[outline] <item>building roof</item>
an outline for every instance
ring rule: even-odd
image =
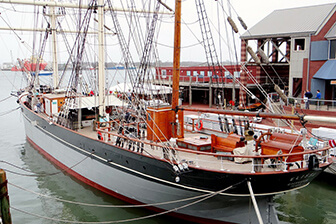
[[[240,37],[243,39],[250,39],[268,37],[288,37],[299,35],[309,34],[313,34],[319,31],[319,30],[327,21],[334,12],[336,5],[334,2],[333,4],[328,4],[295,8],[278,10],[274,11],[263,19],[258,23],[251,28]]]
[[[325,36],[326,39],[335,39],[336,37],[336,23],[335,23]]]
[[[133,92],[139,93],[147,95],[169,94],[173,93],[172,92],[172,88],[167,86],[150,84],[145,84],[140,87],[132,87],[134,86],[130,83],[120,83],[116,85],[111,87],[110,86],[110,91],[117,91],[122,93]]]
[[[84,96],[80,98],[81,102],[80,101],[81,108],[89,108],[98,107],[99,105],[99,101],[97,96]],[[108,106],[124,106],[125,104],[125,103],[115,96],[111,95],[107,95],[105,98],[105,105]],[[79,102],[79,98],[76,98],[76,102],[72,105],[71,104],[70,109],[78,109]]]

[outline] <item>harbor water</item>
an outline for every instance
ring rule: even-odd
[[[39,224],[60,223],[112,223],[112,221],[134,219],[131,223],[179,223],[179,220],[166,216],[156,216],[153,212],[140,208],[124,208],[102,207],[96,205],[126,205],[125,203],[80,182],[64,173],[41,155],[26,141],[22,118],[15,97],[9,97],[11,91],[20,88],[24,77],[18,72],[0,71],[0,168],[6,169],[12,217],[13,223]],[[293,223],[304,224],[308,223],[319,224],[329,224],[336,223],[336,176],[323,174],[307,187],[288,193],[276,196],[274,201],[281,223]],[[142,218],[151,215],[155,216],[147,219]]]

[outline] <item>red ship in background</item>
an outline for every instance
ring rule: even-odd
[[[36,71],[37,69],[37,64],[39,64],[39,70],[39,71],[43,71],[47,65],[47,61],[46,63],[42,58],[38,60],[38,58],[34,56],[33,55],[30,59],[26,59],[22,60],[18,59],[19,63],[19,65],[14,65],[11,69],[11,71]],[[39,63],[38,62],[39,60]]]

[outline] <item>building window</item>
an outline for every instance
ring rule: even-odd
[[[204,71],[200,71],[200,77],[204,77]]]
[[[212,71],[207,71],[207,73],[209,77],[212,76]]]
[[[234,77],[236,78],[240,78],[240,72],[238,71],[234,71]]]
[[[162,78],[166,78],[167,76],[167,71],[166,70],[162,70],[161,73]]]
[[[330,50],[329,59],[336,59],[336,40],[330,40]]]
[[[305,39],[295,39],[294,41],[294,45],[295,49],[293,50],[298,51],[305,50]]]
[[[187,71],[187,76],[191,76],[191,71]]]
[[[193,71],[193,76],[198,76],[198,72],[197,71]]]

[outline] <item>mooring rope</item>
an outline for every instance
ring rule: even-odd
[[[45,219],[53,221],[68,223],[72,223],[91,224],[104,224],[117,223],[121,223],[132,222],[142,220],[159,216],[178,211],[179,210],[193,205],[201,202],[215,196],[228,190],[235,186],[240,184],[246,181],[247,180],[244,180],[240,182],[232,185],[224,189],[210,194],[205,197],[193,202],[168,210],[162,212],[149,215],[141,217],[134,218],[121,220],[108,221],[94,222],[73,221],[71,220],[57,219],[48,217],[33,213],[22,210],[15,207],[11,206],[11,209],[36,217]]]
[[[38,196],[44,197],[49,199],[53,199],[57,201],[65,202],[66,203],[79,205],[95,207],[110,208],[135,208],[148,207],[162,205],[178,203],[188,201],[205,197],[209,195],[213,194],[213,192],[208,193],[197,196],[195,196],[178,200],[175,200],[163,202],[154,203],[150,204],[132,205],[115,205],[97,204],[87,203],[72,201],[59,198],[43,194],[24,188],[12,183],[8,182],[8,184],[12,186],[27,192],[34,194]]]

